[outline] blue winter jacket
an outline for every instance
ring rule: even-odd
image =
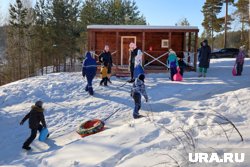
[[[179,66],[178,61],[177,55],[173,53],[170,53],[167,60],[167,64],[169,68],[175,68]]]
[[[87,76],[88,77],[94,77],[96,74],[97,68],[97,64],[95,59],[93,59],[90,52],[87,52],[85,60],[83,61],[82,68],[82,73],[83,77]]]

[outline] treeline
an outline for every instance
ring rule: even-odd
[[[239,31],[232,31],[228,32],[228,40],[227,47],[230,48],[238,48],[244,44],[244,42],[242,45],[242,33],[239,29]],[[217,35],[214,38],[214,49],[218,49],[223,48],[224,34],[225,33],[221,33]],[[249,30],[247,30],[243,32],[243,36],[246,37],[248,37],[249,33]],[[248,40],[243,40],[248,42],[250,41]],[[246,46],[247,48],[247,45]]]
[[[139,12],[138,8],[135,2],[131,0],[85,0],[84,2],[80,0],[37,0],[34,8],[28,0],[16,0],[15,4],[10,5],[9,10],[10,17],[8,23],[5,27],[6,39],[6,51],[3,58],[0,61],[0,85],[4,84],[34,75],[43,74],[47,72],[47,67],[52,67],[54,72],[65,71],[73,71],[78,58],[87,50],[87,25],[94,24],[146,24],[146,20],[143,15]]]
[[[249,46],[249,38],[247,33],[249,29],[250,24],[249,15],[249,0],[206,0],[203,6],[202,10],[204,17],[202,24],[205,30],[203,34],[202,33],[202,38],[206,38],[209,39],[212,48],[216,48],[222,44],[224,45],[220,48],[234,47],[238,47],[240,45],[244,45]],[[234,39],[235,38],[230,38],[229,33],[234,36],[239,33],[232,33],[230,32],[231,28],[231,26],[234,21],[241,25],[240,26],[240,39],[239,43],[237,43],[230,40]],[[220,40],[221,38],[214,37],[219,33],[223,34],[223,41],[221,41],[220,45],[215,44],[216,40]],[[236,9],[233,13],[229,13],[228,8],[230,5],[235,7]],[[227,7],[226,8],[225,12],[224,17],[219,17],[222,11],[223,6]],[[235,43],[236,45],[231,44]],[[220,34],[219,37],[221,36]]]

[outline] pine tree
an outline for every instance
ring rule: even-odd
[[[204,16],[204,20],[203,20],[202,24],[205,30],[207,35],[211,40],[211,46],[213,50],[214,35],[214,32],[220,32],[222,29],[222,24],[223,20],[219,18],[217,18],[217,16],[221,11],[222,7],[222,3],[216,0],[206,0],[205,5],[204,3],[203,9],[202,11]]]
[[[80,26],[80,21],[79,23],[80,15],[80,4],[81,4],[79,0],[70,0],[69,4],[68,2],[69,14],[69,22],[70,24],[68,26],[70,38],[69,44],[70,62],[70,67],[76,67],[73,65],[76,61],[76,56],[80,51],[78,43],[80,39],[80,34],[82,30]]]
[[[250,25],[249,14],[249,0],[238,0],[238,1],[235,5],[237,8],[236,12],[234,13],[239,19],[241,23],[241,45],[246,44],[247,44],[247,37],[244,37],[244,35],[245,27]]]
[[[48,0],[39,0],[36,2],[35,9],[35,17],[36,17],[35,21],[34,30],[35,36],[34,40],[35,44],[36,56],[38,61],[35,62],[37,62],[37,66],[40,68],[42,76],[44,72],[44,65],[46,68],[46,74],[47,72],[47,66],[51,65],[50,61],[49,60],[48,54],[51,52],[52,48],[51,40],[49,35],[49,31],[48,18],[50,14],[49,8],[48,4],[49,4]]]
[[[182,19],[177,23],[175,24],[178,26],[190,26],[190,24],[188,20],[186,19],[188,18],[184,18]]]
[[[232,19],[228,13],[228,7],[229,5],[234,3],[234,0],[220,0],[221,3],[222,1],[222,5],[221,5],[222,7],[225,2],[226,6],[226,10],[224,22],[224,48],[228,47],[227,46],[227,33],[229,28],[230,22],[231,24]]]
[[[10,5],[9,13],[10,15],[7,45],[8,49],[7,51],[9,58],[10,56],[9,61],[11,61],[12,66],[13,70],[12,76],[14,80],[16,79],[20,79],[26,76],[22,73],[25,62],[22,61],[26,59],[26,55],[27,47],[25,46],[25,42],[22,40],[26,39],[27,31],[30,26],[30,23],[27,23],[27,19],[26,18],[28,13],[28,9],[24,7],[21,0],[16,0],[16,1],[15,5]],[[17,64],[17,69],[16,67]]]
[[[105,24],[126,25],[144,25],[146,24],[146,20],[143,15],[140,15],[140,12],[137,7],[135,1],[125,0],[106,0],[105,3],[104,7],[106,11],[105,11],[107,23]]]

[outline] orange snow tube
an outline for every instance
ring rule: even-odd
[[[93,119],[95,120],[89,120],[85,122],[80,125],[78,131],[77,129],[77,133],[83,137],[93,134],[97,133],[103,130],[104,130],[104,125],[105,125],[103,121],[98,119]]]

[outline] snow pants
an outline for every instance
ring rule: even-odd
[[[131,64],[130,65],[130,70],[131,80],[135,79],[134,78],[134,63],[133,63]]]
[[[177,71],[176,67],[171,67],[170,70],[171,79],[173,82],[174,78],[173,80],[174,75],[178,72]]]
[[[139,111],[141,107],[141,94],[136,92],[135,91],[132,95],[132,96],[134,100],[135,108],[134,106],[133,117],[135,118],[139,116]]]
[[[38,129],[31,129],[31,134],[29,138],[25,141],[23,145],[24,147],[28,147],[34,140],[36,138],[37,132],[38,130],[40,133],[43,127],[41,124],[39,124]]]
[[[85,88],[85,91],[88,91],[90,95],[93,95],[94,93],[92,85],[92,82],[95,76],[96,75],[92,75],[88,76],[89,75],[86,76],[87,80],[87,84]]]
[[[237,76],[241,76],[243,69],[243,63],[238,62],[237,65]]]

